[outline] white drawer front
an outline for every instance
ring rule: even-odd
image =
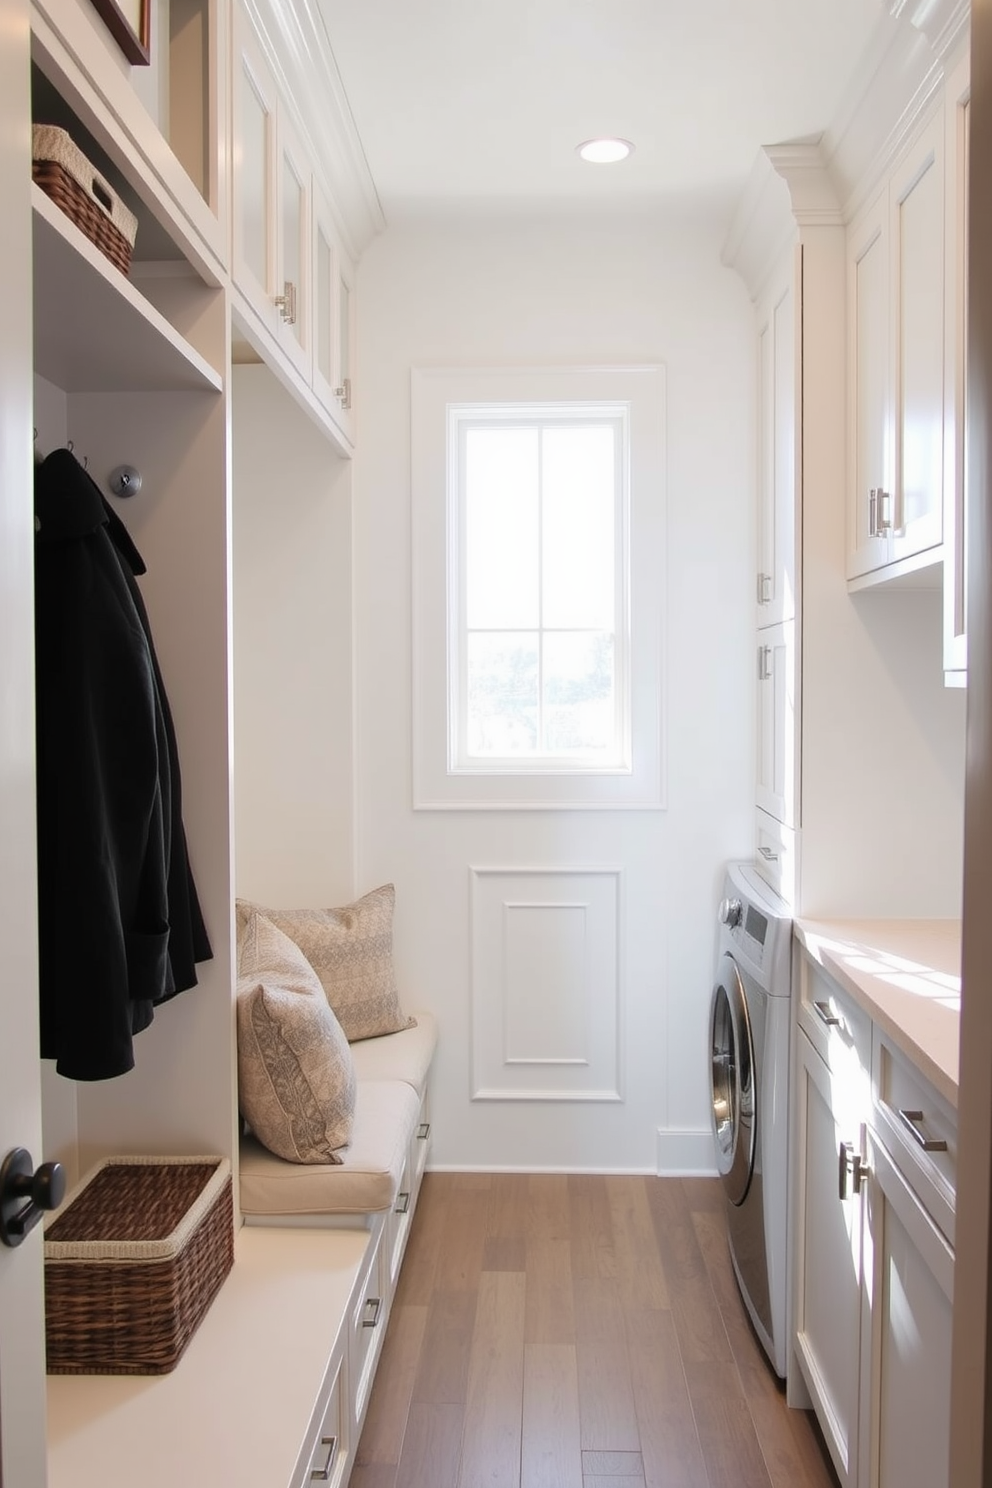
[[[866,1012],[830,977],[804,954],[800,961],[798,1020],[817,1052],[833,1072],[854,1074],[858,1068],[866,1074],[871,1065],[871,1022]]]
[[[337,1488],[345,1481],[349,1464],[349,1412],[345,1389],[344,1348],[339,1346],[332,1358],[318,1404],[319,1424],[304,1450],[294,1478],[294,1488],[316,1488],[321,1485]]]
[[[873,1068],[875,1122],[878,1136],[895,1165],[945,1235],[953,1242],[956,1195],[957,1115],[951,1107],[880,1031],[876,1029]]]
[[[784,825],[766,812],[758,809],[756,813],[755,848],[755,868],[760,875],[789,905],[795,902],[796,877],[796,833],[794,829]]]

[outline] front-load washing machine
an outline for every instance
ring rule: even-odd
[[[718,1168],[726,1194],[731,1257],[741,1292],[755,1329],[779,1377],[786,1375],[787,1224],[787,1182],[792,918],[788,907],[746,864],[728,867],[719,914],[720,927],[717,971],[711,1006],[712,1119]]]

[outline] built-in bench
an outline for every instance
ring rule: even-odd
[[[413,1214],[430,1133],[428,1079],[437,1040],[437,1023],[430,1013],[417,1011],[415,1026],[393,1034],[357,1041],[351,1045],[358,1083],[352,1140],[336,1164],[295,1164],[274,1156],[249,1135],[242,1137],[240,1156],[240,1201],[246,1224],[318,1222],[332,1228],[356,1218],[368,1227],[373,1216],[403,1207],[408,1218]]]

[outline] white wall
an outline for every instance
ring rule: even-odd
[[[710,1166],[706,1034],[715,951],[715,910],[725,861],[751,855],[753,790],[753,316],[743,284],[719,263],[720,227],[575,220],[551,224],[504,220],[393,226],[368,249],[358,272],[358,450],[354,473],[357,716],[358,890],[394,880],[397,890],[396,958],[406,1007],[430,1006],[440,1018],[441,1040],[435,1076],[434,1165],[460,1167],[644,1169]],[[665,812],[413,812],[411,804],[410,367],[595,363],[662,362],[667,367],[669,564],[657,581],[668,586],[665,646],[669,806]],[[622,869],[619,997],[621,1102],[470,1101],[471,987],[470,869],[575,868]]]
[[[264,365],[234,367],[232,435],[233,471],[235,852],[237,894],[276,907],[337,904],[350,898],[353,890],[351,536],[350,469]]]

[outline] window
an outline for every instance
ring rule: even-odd
[[[657,808],[663,805],[662,742],[664,570],[664,373],[659,366],[609,368],[414,370],[412,382],[411,463],[413,566],[413,793],[418,808]]]
[[[454,771],[627,770],[629,766],[626,507],[627,413],[626,405],[449,405],[448,418],[449,667],[448,672],[449,768]]]

